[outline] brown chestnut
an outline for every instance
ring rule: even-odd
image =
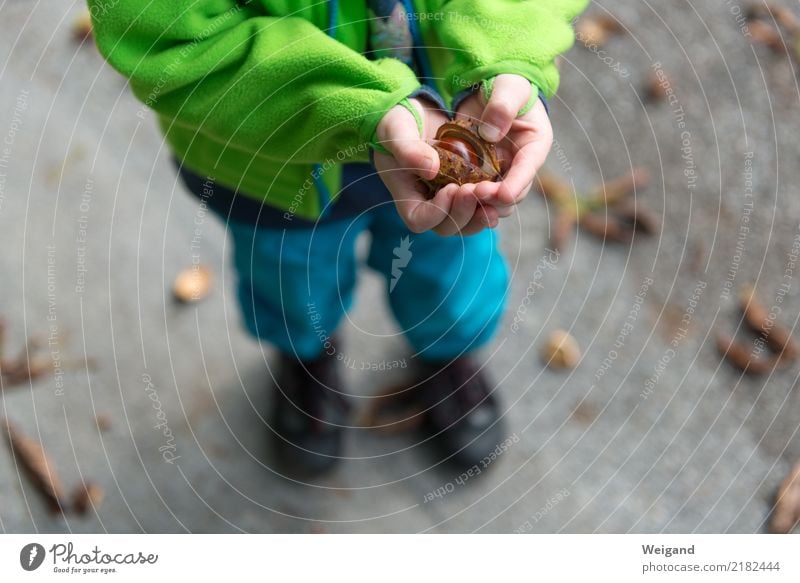
[[[450,183],[463,184],[499,180],[502,174],[501,165],[497,157],[494,144],[485,141],[478,135],[476,123],[460,119],[443,124],[438,130],[432,145],[437,151],[440,161],[439,173],[433,180],[427,181],[431,196],[439,188]]]
[[[468,162],[476,166],[480,164],[480,160],[478,155],[470,143],[454,136],[447,136],[434,143],[439,147],[455,154],[459,156]]]

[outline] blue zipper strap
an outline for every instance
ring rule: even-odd
[[[316,188],[319,194],[319,202],[321,210],[320,218],[323,218],[329,211],[332,206],[331,203],[332,198],[329,190],[322,177],[324,170],[321,164],[318,163],[313,165],[312,177]]]
[[[337,22],[338,12],[338,0],[327,0],[328,10],[328,24],[326,32],[331,38],[335,37],[335,30]]]
[[[401,0],[408,16],[408,22],[414,46],[413,51],[418,65],[420,69],[420,73],[425,85],[433,85],[434,79],[431,66],[424,48],[423,40],[418,26],[418,22],[414,15],[416,11],[411,0]]]
[[[330,213],[332,197],[329,189],[322,179],[323,169],[321,164],[318,163],[313,166],[312,176],[315,187],[319,195],[320,215],[320,220]],[[331,38],[335,38],[338,15],[338,0],[327,0],[328,14],[328,25],[325,33]]]
[[[432,103],[449,117],[452,117],[450,110],[442,97],[435,88],[434,88],[429,85],[422,85],[408,96],[408,98],[424,98]]]

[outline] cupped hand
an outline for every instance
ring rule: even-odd
[[[419,179],[433,179],[439,171],[439,156],[429,143],[434,139],[436,131],[447,120],[447,116],[437,108],[418,99],[410,99],[411,104],[419,111],[423,121],[423,131],[421,136],[413,115],[403,106],[395,106],[383,118],[376,129],[376,138],[392,155],[376,152],[374,156],[375,167],[393,198],[399,214],[410,230],[417,233],[432,230],[442,235],[470,235],[497,224],[501,212],[493,207],[481,205],[470,188],[449,185],[438,190],[433,198],[428,199],[428,186]]]
[[[525,198],[532,185],[534,177],[543,164],[551,148],[553,135],[548,113],[540,99],[525,115],[517,117],[518,112],[525,107],[534,89],[528,80],[518,75],[502,74],[495,77],[490,98],[487,104],[480,90],[465,100],[458,109],[457,116],[479,122],[479,133],[485,140],[495,143],[498,155],[505,170],[503,181],[494,182],[482,182],[475,185],[465,185],[481,204],[494,206],[504,217],[513,212],[513,207]]]

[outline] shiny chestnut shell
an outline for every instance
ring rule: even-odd
[[[459,137],[449,136],[436,141],[435,145],[442,149],[446,150],[463,158],[467,161],[476,166],[480,166],[481,162],[477,153],[470,144]]]
[[[432,145],[439,155],[440,163],[439,173],[433,180],[427,181],[432,193],[447,184],[455,183],[460,185],[485,181],[497,181],[501,176],[501,166],[497,157],[494,144],[485,141],[477,134],[477,124],[462,119],[444,123],[438,130]]]

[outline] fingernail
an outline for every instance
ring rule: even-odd
[[[433,157],[429,156],[428,155],[425,159],[424,164],[424,170],[428,172],[432,172],[434,168],[436,162]]]
[[[499,140],[501,136],[499,128],[489,124],[484,123],[480,127],[480,132],[481,136],[486,140],[491,142],[495,142]]]

